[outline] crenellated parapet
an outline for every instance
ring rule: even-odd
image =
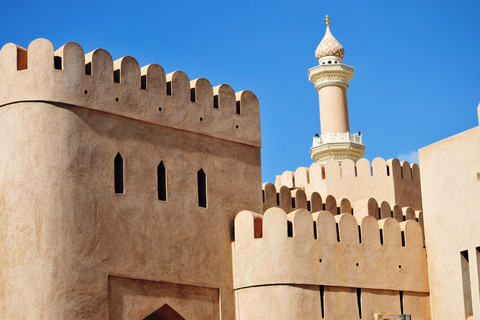
[[[101,48],[85,54],[80,44],[70,42],[55,51],[51,43],[44,39],[36,39],[25,49],[11,43],[4,45],[0,52],[0,106],[27,101],[41,101],[71,105],[178,129],[254,146],[261,147],[259,108],[258,99],[251,91],[234,92],[231,87],[225,84],[213,87],[208,80],[202,78],[190,81],[187,75],[179,70],[167,75],[159,64],[151,64],[141,68],[134,58],[127,56],[114,61],[109,53]]]
[[[397,204],[392,205],[386,201],[379,202],[374,198],[369,198],[352,202],[348,198],[338,199],[331,195],[323,196],[317,192],[307,193],[301,188],[290,188],[284,185],[277,189],[272,183],[263,183],[262,187],[263,205],[263,213],[271,208],[278,207],[285,211],[287,214],[298,209],[304,209],[312,213],[320,211],[327,211],[334,215],[346,213],[353,214],[360,222],[365,216],[370,216],[378,220],[389,218],[393,218],[399,222],[413,220],[419,223],[424,233],[423,210],[415,210],[410,207],[402,207]],[[293,173],[288,171],[283,174],[293,175]]]
[[[386,160],[377,157],[370,163],[367,159],[363,158],[355,162],[348,159],[341,162],[330,160],[324,164],[314,163],[308,168],[300,167],[295,172],[287,171],[277,177],[275,185],[278,191],[282,185],[292,189],[302,188],[308,194],[315,192],[331,195],[338,199],[347,198],[353,203],[365,199],[374,198],[380,203],[384,201],[404,207],[410,207],[415,210],[422,210],[420,175],[418,164],[410,164],[405,161],[401,162],[397,159]]]
[[[323,211],[313,213],[300,209],[287,214],[281,208],[270,208],[262,217],[250,211],[242,211],[235,218],[235,240],[233,244],[234,252],[235,288],[239,289],[248,287],[281,284],[322,285],[357,288],[405,291],[427,293],[429,289],[428,283],[426,254],[423,244],[422,230],[417,222],[411,220],[400,222],[392,218],[377,220],[371,216],[364,217],[360,222],[352,214],[333,215],[329,212]]]

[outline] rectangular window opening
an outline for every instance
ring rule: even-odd
[[[196,102],[195,88],[191,88],[190,92],[191,96],[190,95],[191,101],[192,102]]]
[[[460,251],[461,267],[462,278],[463,286],[464,303],[465,315],[466,318],[473,316],[472,300],[471,293],[471,286],[469,269],[469,259],[468,250]]]
[[[296,207],[295,197],[292,197],[292,208],[295,209]]]
[[[219,109],[219,103],[218,98],[219,100],[218,95],[215,95],[214,98],[214,108]]]
[[[401,231],[401,237],[402,243],[402,247],[405,247],[405,232],[403,231]]]
[[[86,64],[85,67],[85,74],[88,75],[92,75],[92,63],[90,62]]]
[[[384,244],[383,233],[383,229],[379,229],[380,237],[380,242],[382,246]]]
[[[166,83],[166,95],[171,96],[172,96],[172,85],[171,81],[167,82]]]
[[[279,193],[277,193],[276,196],[277,202],[277,206],[281,205],[280,204]]]
[[[311,203],[309,199],[307,202],[307,210],[310,211],[311,211]]]
[[[240,101],[236,101],[236,114],[240,115],[241,113],[241,106]]]
[[[291,221],[287,221],[287,233],[288,237],[293,237],[293,225]]]
[[[359,224],[358,228],[359,242],[360,243],[362,243],[362,238],[361,227]]]
[[[114,71],[114,82],[116,83],[120,83],[120,69],[118,69]]]
[[[141,88],[142,90],[146,90],[147,88],[147,77],[146,75],[142,75],[141,78]]]
[[[388,165],[386,167],[387,172],[387,176],[390,176],[390,169]]]
[[[58,70],[62,70],[62,57],[58,56],[54,56],[54,68]]]
[[[317,239],[317,228],[316,221],[314,221],[313,224],[314,238],[315,239]]]

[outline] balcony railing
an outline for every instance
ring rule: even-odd
[[[346,133],[341,133],[327,134],[320,136],[315,136],[313,139],[313,147],[318,146],[325,143],[338,142],[351,142],[358,143],[362,144],[362,140],[361,135],[362,134],[356,133],[353,134],[348,132]]]

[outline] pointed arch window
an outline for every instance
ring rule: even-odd
[[[157,180],[158,200],[163,201],[167,201],[167,180],[166,169],[164,165],[163,161],[158,165],[157,170]]]
[[[203,169],[200,169],[197,173],[198,194],[198,206],[206,208],[207,206],[207,184],[206,175]]]
[[[124,192],[124,165],[122,156],[118,152],[114,160],[114,175],[115,193],[123,194]]]

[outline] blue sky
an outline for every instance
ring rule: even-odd
[[[110,52],[114,60],[126,55],[134,56],[142,66],[156,61],[169,73],[180,69],[191,78],[206,77],[214,86],[226,82],[236,91],[251,90],[258,96],[261,108],[263,181],[274,181],[277,174],[312,164],[309,153],[313,135],[320,132],[317,92],[307,78],[307,69],[318,65],[313,52],[325,33],[325,14],[330,15],[332,33],[346,49],[343,63],[356,68],[348,92],[351,132],[362,131],[367,159],[401,157],[406,159],[422,147],[478,125],[477,106],[480,100],[480,2],[476,0],[442,1],[334,1],[282,1],[181,1],[3,1],[0,12],[0,46],[10,41],[26,48],[32,40],[40,37],[49,39],[56,49],[70,41],[78,42],[87,53],[101,47]]]

